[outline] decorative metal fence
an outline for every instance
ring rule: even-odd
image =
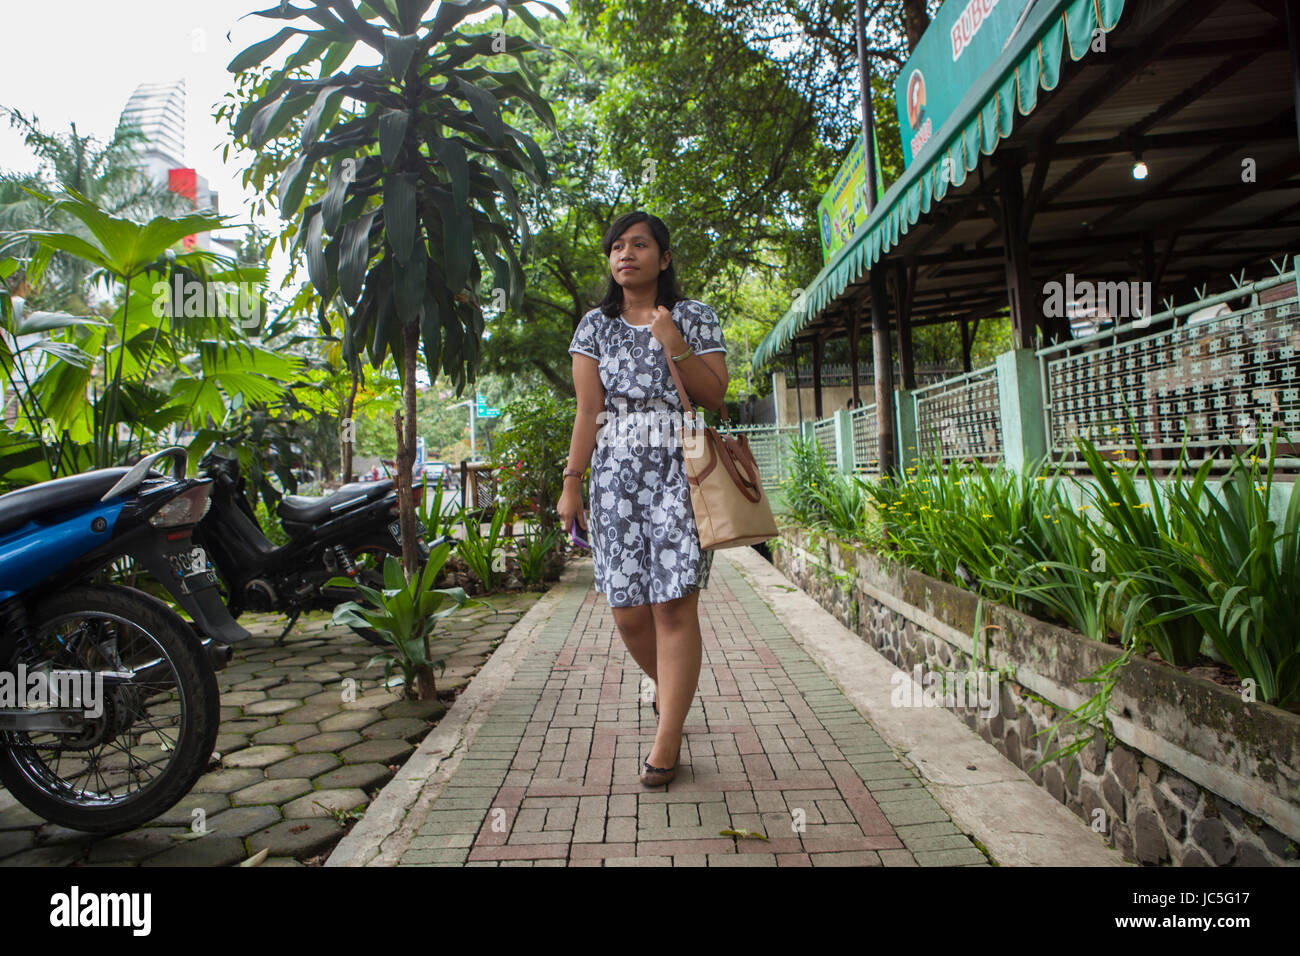
[[[878,430],[878,424],[875,404],[854,409],[849,412],[852,427],[853,471],[861,473],[878,474],[880,470]]]
[[[1047,449],[1054,458],[1071,458],[1075,451],[1074,437],[1084,437],[1104,451],[1133,450],[1133,431],[1153,457],[1175,458],[1184,441],[1190,451],[1226,462],[1225,449],[1245,447],[1277,430],[1279,467],[1300,465],[1300,312],[1295,272],[1289,272],[1092,336],[1038,350]]]
[[[1277,432],[1277,466],[1287,472],[1300,468],[1300,290],[1294,270],[1088,337],[1035,351],[1002,354],[994,365],[901,394],[897,424],[900,461],[935,455],[944,461],[980,459],[1022,469],[1044,449],[1055,459],[1072,462],[1075,435],[1087,437],[1105,453],[1133,449],[1130,427],[1135,428],[1151,460],[1174,459],[1183,443],[1226,466],[1231,449],[1240,451]],[[727,433],[747,433],[766,487],[775,489],[787,475],[791,441],[801,433],[810,434],[823,450],[828,466],[845,474],[879,474],[881,452],[876,405],[851,410],[839,409],[824,419],[797,425],[726,426]]]
[[[917,452],[922,456],[938,455],[943,461],[970,459],[994,460],[1001,457],[1003,448],[999,387],[996,366],[986,367],[915,391]]]
[[[834,469],[838,466],[838,460],[835,434],[834,417],[829,417],[814,422],[814,435],[823,452],[827,464]]]
[[[940,382],[956,374],[961,374],[960,366],[938,363],[919,363],[913,367],[915,381],[927,384]],[[852,369],[848,363],[824,363],[821,367],[821,386],[846,386],[852,383]],[[859,387],[869,390],[874,380],[874,365],[860,363],[858,370]],[[797,380],[799,388],[811,388],[815,385],[811,366],[805,363],[800,366]],[[795,388],[796,378],[791,370],[784,369],[787,387]],[[901,381],[902,377],[899,367],[895,365],[893,372],[893,382]]]
[[[760,472],[764,489],[775,489],[787,475],[791,443],[800,431],[797,426],[779,426],[771,424],[752,425],[719,425],[718,432],[730,435],[745,435]]]

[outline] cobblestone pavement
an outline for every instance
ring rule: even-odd
[[[593,591],[589,563],[569,582],[510,684],[501,694],[423,819],[406,822],[414,832],[400,855],[401,865],[540,866],[706,865],[711,866],[842,866],[989,865],[987,855],[956,827],[907,763],[899,758],[796,642],[730,562],[718,561],[700,602],[704,657],[698,692],[687,719],[677,778],[665,787],[645,788],[636,774],[653,741],[655,722],[651,706],[640,697],[642,672],[625,650],[603,594]],[[744,829],[768,838],[722,836],[725,829]]]
[[[132,865],[231,865],[269,848],[264,865],[291,865],[320,861],[344,834],[350,811],[362,811],[447,709],[444,701],[408,702],[382,686],[383,665],[366,666],[378,650],[348,629],[330,626],[328,613],[305,615],[280,647],[275,642],[286,620],[274,615],[247,615],[240,620],[255,636],[240,645],[230,665],[218,674],[222,723],[212,767],[174,808],[142,828],[113,837],[94,837],[45,822],[0,789],[0,865],[23,866]],[[499,612],[471,607],[443,620],[446,669],[438,681],[439,692],[451,698],[472,678],[511,627],[541,595],[536,592],[503,592],[485,597]],[[356,680],[354,700],[345,699],[344,680]]]

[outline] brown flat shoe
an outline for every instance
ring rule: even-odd
[[[658,768],[649,764],[648,760],[643,761],[643,769],[638,777],[644,786],[654,786],[665,785],[675,778],[680,756],[680,746],[673,766],[669,768]]]

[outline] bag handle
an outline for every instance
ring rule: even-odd
[[[730,439],[711,429],[706,429],[707,439],[713,448],[714,453],[720,460],[741,493],[753,503],[757,504],[762,499],[762,490],[753,456],[749,451],[746,439],[742,436],[738,439]],[[737,465],[744,469],[745,474],[741,475],[738,470]],[[716,443],[723,445],[721,451],[716,447]]]

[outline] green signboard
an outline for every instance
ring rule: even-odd
[[[1023,15],[1034,0],[945,0],[895,82],[896,106],[905,165],[909,165],[942,126],[981,74],[993,64],[1023,20]]]
[[[863,158],[864,154],[863,137],[859,136],[833,180],[830,188],[819,203],[818,214],[824,262],[849,239],[867,216],[867,177]],[[878,201],[884,193],[884,183],[880,168],[878,141],[876,136],[874,143]]]

